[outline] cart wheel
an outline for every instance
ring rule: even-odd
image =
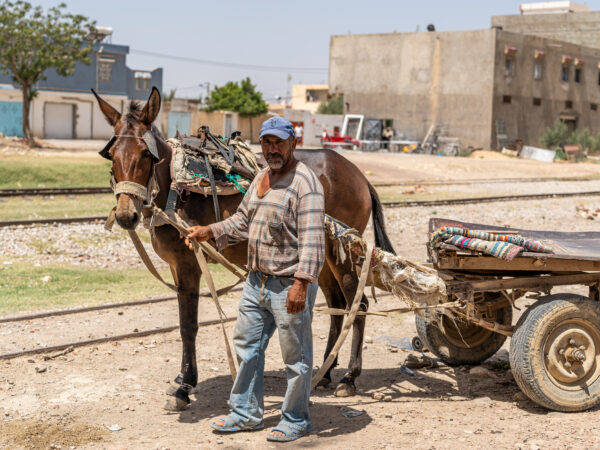
[[[425,313],[424,316],[416,315],[416,326],[418,334],[426,347],[448,365],[476,365],[495,354],[502,346],[506,340],[506,336],[485,329],[465,320],[457,318],[453,319],[441,314],[437,319],[429,313]],[[512,325],[512,306],[507,306],[494,310],[495,317],[486,317],[486,320],[497,322],[504,325]],[[499,298],[502,294],[486,293],[487,297]]]
[[[600,304],[587,297],[571,294],[556,294],[539,300],[525,312],[516,325],[510,348],[510,363],[515,380],[521,389],[530,399],[547,408],[560,411],[581,411],[589,409],[600,402]]]

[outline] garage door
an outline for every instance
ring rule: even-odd
[[[50,139],[73,139],[74,117],[74,104],[58,103],[45,103],[44,108],[44,137]]]

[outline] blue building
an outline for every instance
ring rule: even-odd
[[[90,66],[77,61],[75,73],[68,77],[59,76],[54,69],[48,70],[44,81],[40,81],[35,87],[39,93],[31,103],[30,122],[34,136],[42,138],[75,139],[103,139],[111,136],[113,130],[106,122],[90,90],[93,87],[100,95],[120,111],[124,111],[130,99],[146,101],[154,85],[162,92],[163,69],[159,67],[150,71],[130,69],[125,62],[130,47],[106,42],[113,30],[98,27],[101,31],[100,42],[94,43]],[[22,136],[22,96],[18,86],[13,83],[10,75],[0,74],[0,132],[8,136]]]

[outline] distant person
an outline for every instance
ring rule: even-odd
[[[326,129],[323,129],[322,134],[321,141],[322,143],[327,141],[329,137]]]
[[[302,124],[297,124],[294,129],[297,141],[297,144],[302,145],[303,143],[303,128]]]
[[[382,133],[383,147],[385,149],[390,149],[390,145],[389,143],[394,137],[394,133],[395,135],[393,128],[390,126],[386,126],[388,127],[385,127]]]

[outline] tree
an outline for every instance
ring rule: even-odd
[[[250,134],[252,138],[252,118],[265,113],[268,111],[268,107],[260,92],[256,90],[256,86],[251,81],[248,77],[238,83],[230,81],[223,86],[214,88],[209,95],[207,111],[222,110],[237,112],[242,117],[249,118]]]
[[[568,137],[568,129],[566,124],[560,120],[556,120],[552,127],[547,127],[542,136],[540,140],[543,146],[549,149],[554,149],[559,148],[564,145]]]
[[[92,50],[92,42],[85,39],[96,24],[84,16],[65,13],[66,4],[61,4],[44,12],[40,6],[33,7],[29,2],[20,0],[15,1],[5,0],[0,5],[0,69],[6,74],[10,73],[14,82],[21,87],[23,102],[23,130],[29,146],[35,145],[29,122],[30,105],[37,92],[33,87],[36,83],[45,79],[45,72],[53,67],[60,76],[69,76],[75,71],[75,62],[80,61],[90,64],[88,56]]]
[[[322,114],[343,114],[343,109],[344,105],[343,100],[343,96],[339,95],[331,98],[326,101],[321,103],[317,109],[317,113]]]

